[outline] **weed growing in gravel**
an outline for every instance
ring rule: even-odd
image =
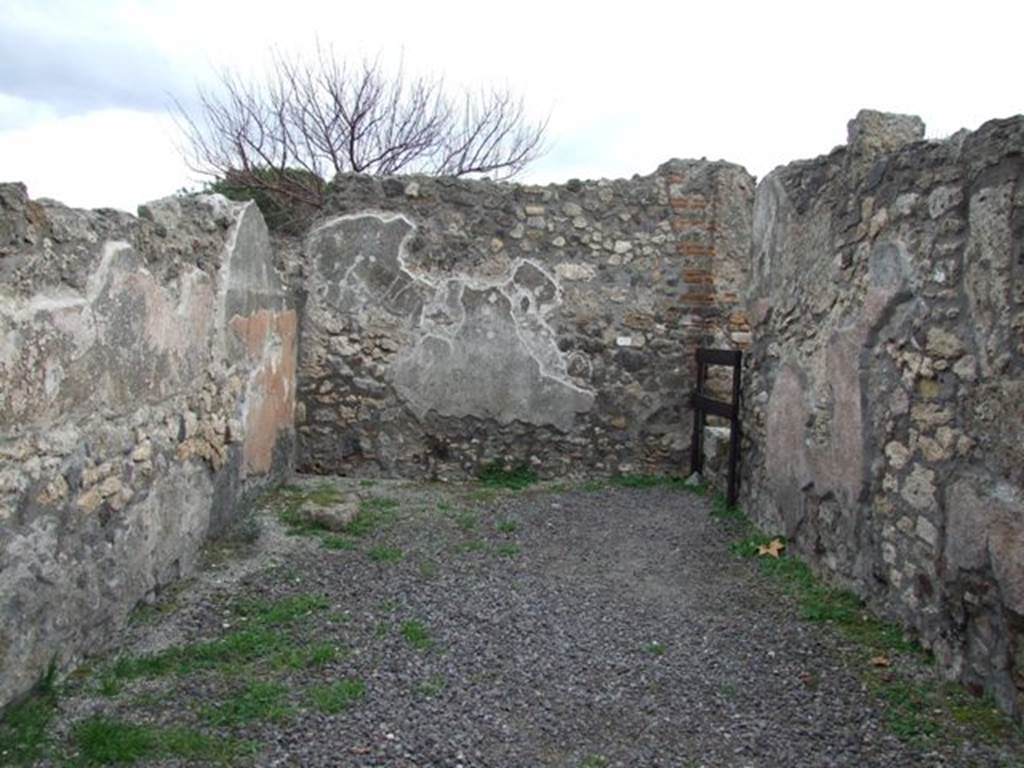
[[[359,511],[355,518],[345,526],[344,532],[350,535],[358,537],[365,537],[393,522],[399,502],[393,499],[384,497],[377,497],[361,501]]]
[[[498,545],[495,550],[500,556],[511,558],[517,557],[520,553],[520,547],[513,543],[506,542]]]
[[[504,520],[498,523],[497,528],[498,531],[505,534],[512,534],[519,530],[519,524],[513,520]]]
[[[392,563],[400,561],[403,557],[403,553],[401,549],[396,547],[382,546],[374,547],[368,550],[367,555],[369,559],[375,562]]]
[[[289,641],[278,633],[266,628],[252,628],[234,632],[216,640],[176,647],[154,654],[135,657],[123,657],[116,660],[107,673],[117,680],[129,680],[141,677],[159,677],[174,674],[182,676],[201,670],[217,670],[229,673],[238,673],[242,667],[287,649]]]
[[[426,650],[433,646],[433,641],[426,626],[421,622],[414,620],[409,620],[402,623],[400,630],[402,636],[410,645],[418,650]]]
[[[443,676],[438,675],[434,675],[421,681],[416,685],[415,690],[418,695],[427,698],[431,698],[440,695],[447,686],[447,682]]]
[[[233,612],[240,617],[245,617],[251,626],[282,626],[290,624],[303,617],[327,608],[330,602],[321,595],[304,594],[271,601],[249,598],[237,601],[233,606]]]
[[[486,504],[492,502],[501,495],[503,489],[488,487],[481,487],[468,494],[470,500]]]
[[[288,688],[283,684],[271,682],[257,682],[246,686],[221,703],[204,707],[201,711],[202,718],[213,726],[234,726],[256,721],[280,721],[286,719],[293,712],[287,703]]]
[[[580,768],[605,768],[610,764],[605,756],[593,754],[595,755],[589,755],[580,762]]]
[[[270,666],[276,669],[294,669],[294,670],[323,667],[336,659],[340,654],[338,648],[330,643],[324,642],[308,646],[287,649],[278,653],[271,657]]]
[[[600,479],[590,479],[578,485],[577,490],[584,492],[597,492],[606,490],[609,484],[608,480]]]
[[[85,763],[94,765],[129,764],[148,758],[181,758],[206,764],[230,762],[241,754],[253,752],[253,745],[228,739],[208,737],[196,731],[185,728],[164,729],[130,723],[102,716],[96,716],[81,722],[73,729],[73,739],[79,754]]]
[[[380,511],[374,503],[380,501],[392,502],[388,500],[370,500],[361,505],[359,515],[345,529],[346,535],[339,535],[320,523],[308,519],[299,514],[302,508],[307,502],[323,506],[330,506],[344,500],[344,494],[330,483],[323,483],[310,491],[294,486],[284,486],[271,497],[271,501],[277,505],[279,518],[286,526],[290,535],[312,536],[318,538],[324,548],[331,550],[351,550],[357,546],[351,535],[362,535],[378,525],[376,513]],[[363,521],[358,520],[368,508],[371,513]]]
[[[461,543],[456,547],[456,551],[460,553],[470,553],[481,552],[487,549],[487,543],[481,539],[475,538]]]
[[[96,690],[99,695],[106,697],[113,697],[118,695],[122,689],[121,681],[113,675],[105,674],[99,678]]]
[[[249,599],[238,601],[233,607],[233,612],[248,624],[246,628],[234,631],[218,639],[181,646],[175,646],[154,654],[119,658],[102,674],[101,687],[108,686],[112,690],[121,681],[144,677],[158,677],[171,674],[186,675],[196,671],[216,669],[225,672],[239,672],[243,666],[292,650],[287,636],[277,630],[329,605],[327,599],[316,595],[299,595],[275,601]]]
[[[331,550],[354,550],[357,546],[357,542],[353,539],[347,536],[334,534],[323,534],[320,538],[324,548]]]
[[[420,562],[419,567],[419,573],[421,578],[425,580],[436,578],[438,576],[440,569],[438,564],[436,561],[427,559]]]
[[[319,506],[330,506],[338,503],[343,500],[344,496],[338,488],[326,481],[318,484],[312,489],[305,492],[305,500]]]
[[[644,646],[644,651],[653,656],[661,656],[665,654],[666,650],[665,645],[657,641],[654,641]]]
[[[716,493],[712,501],[711,516],[720,520],[733,521],[750,524],[741,508],[737,505],[730,506],[724,494],[720,493]]]
[[[861,599],[851,592],[822,583],[802,560],[786,555],[780,557],[760,556],[761,548],[777,538],[764,535],[736,508],[727,518],[737,524],[744,536],[730,547],[740,557],[756,557],[761,570],[795,598],[803,620],[829,624],[847,638],[865,649],[865,657],[885,659],[883,669],[889,665],[888,656],[895,654],[911,654],[920,662],[930,660],[928,654],[916,643],[906,638],[898,626],[879,619],[870,613]],[[930,680],[919,682],[909,681],[888,670],[880,671],[872,667],[865,671],[868,686],[883,705],[887,725],[894,734],[903,740],[914,741],[942,738],[949,740],[960,738],[954,726],[963,726],[967,737],[996,742],[1013,738],[1024,739],[1024,730],[998,711],[991,700],[974,698],[962,686]]]
[[[524,463],[508,470],[499,462],[493,462],[481,468],[477,476],[482,485],[487,488],[514,490],[521,490],[538,481],[537,474]]]
[[[926,741],[938,737],[954,738],[958,735],[950,730],[951,723],[964,729],[963,737],[995,744],[1024,738],[1024,728],[999,711],[994,701],[988,697],[977,698],[956,683],[942,683],[931,680],[913,682],[896,678],[873,670],[868,676],[868,687],[883,702],[886,723],[892,732],[903,740],[914,742]]]
[[[24,700],[8,708],[0,722],[0,765],[29,765],[42,757],[46,751],[50,740],[50,725],[56,713],[57,695],[54,684],[55,668],[51,667],[50,671],[31,695]]]
[[[470,511],[462,511],[457,514],[455,518],[456,525],[464,532],[469,532],[476,529],[479,523],[479,517],[477,513]]]
[[[836,627],[847,637],[871,649],[874,653],[897,652],[922,652],[918,645],[906,639],[898,627],[893,624],[879,620],[869,613],[863,603],[855,594],[820,582],[804,562],[793,557],[784,556],[779,558],[758,557],[760,568],[796,598],[803,618],[808,621],[828,623]],[[758,533],[753,533],[731,545],[733,552],[742,557],[757,557],[759,547],[766,545],[775,538]]]
[[[323,714],[336,714],[348,708],[365,697],[366,687],[362,680],[354,678],[349,678],[330,685],[312,687],[307,693],[309,699],[314,707]]]
[[[610,485],[626,488],[651,488],[658,487],[685,488],[685,479],[680,477],[653,475],[631,474],[622,474],[610,477],[607,481]]]
[[[179,607],[177,596],[185,586],[181,583],[170,586],[162,591],[158,600],[152,604],[146,603],[139,603],[128,617],[129,623],[135,625],[147,625],[155,623],[163,617],[175,611]]]

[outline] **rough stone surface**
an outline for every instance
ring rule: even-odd
[[[401,182],[355,176],[337,178],[331,212],[301,244],[290,271],[303,274],[306,293],[299,381],[301,467],[313,471],[443,477],[472,474],[488,463],[529,464],[544,476],[626,472],[679,473],[686,462],[690,428],[686,394],[691,385],[694,347],[704,338],[732,343],[749,329],[738,305],[748,247],[753,180],[738,166],[700,161],[671,161],[650,177],[538,187],[422,177]]]
[[[115,211],[87,212],[29,199],[22,184],[0,185],[0,705],[29,688],[52,663],[65,670],[113,638],[132,606],[192,570],[199,545],[233,518],[245,496],[288,468],[293,441],[297,317],[272,266],[269,239],[256,205],[231,203],[221,197],[169,198],[142,207],[140,219]]]
[[[922,142],[923,126],[916,118],[863,113],[851,124],[850,143],[827,156],[778,169],[759,184],[755,199],[751,280],[747,295],[755,334],[746,372],[744,478],[745,506],[763,525],[788,535],[803,555],[915,630],[937,656],[944,672],[989,691],[1006,710],[1019,710],[1024,670],[1016,666],[1024,639],[1020,597],[1024,579],[1024,509],[1021,490],[1024,485],[1024,283],[1021,236],[1024,232],[1024,118],[990,122],[973,134],[941,142]]]

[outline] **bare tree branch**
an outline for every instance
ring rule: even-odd
[[[453,100],[439,78],[408,78],[402,66],[390,74],[376,61],[364,60],[355,68],[338,59],[331,50],[318,47],[315,58],[304,61],[275,54],[269,75],[261,81],[222,70],[216,89],[199,89],[197,107],[191,112],[178,103],[174,105],[189,168],[230,187],[248,191],[266,204],[308,215],[325,205],[327,176],[351,172],[381,175],[412,173],[459,176],[486,174],[503,179],[515,176],[542,153],[546,122],[530,123],[522,101],[506,88],[467,93]]]

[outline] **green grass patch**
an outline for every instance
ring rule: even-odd
[[[336,714],[348,708],[366,696],[366,685],[361,679],[349,678],[330,685],[310,688],[307,693],[308,699],[317,710],[325,714]]]
[[[144,759],[165,758],[180,758],[205,764],[216,763],[229,763],[244,753],[252,752],[253,746],[230,739],[210,737],[188,728],[159,728],[131,723],[103,716],[95,716],[81,722],[73,729],[72,738],[82,762],[88,765],[132,764]]]
[[[590,479],[579,484],[576,489],[580,491],[590,493],[604,491],[609,487],[609,481],[604,479]]]
[[[960,685],[932,680],[909,680],[894,672],[882,672],[866,666],[865,676],[868,688],[882,705],[887,728],[902,740],[915,743],[935,741],[954,742],[964,739],[976,739],[996,743],[1024,740],[1024,729],[1010,718],[1000,713],[991,699],[974,697]],[[795,557],[785,554],[777,558],[760,554],[759,548],[768,545],[775,537],[764,536],[737,508],[723,515],[724,499],[718,498],[715,504],[720,517],[727,517],[741,523],[745,535],[730,547],[739,557],[756,558],[760,570],[796,600],[802,618],[807,621],[827,624],[864,650],[864,661],[877,656],[911,655],[919,662],[929,661],[930,657],[918,644],[908,639],[898,626],[874,616],[859,597],[850,591],[829,585],[818,579],[807,564]]]
[[[353,539],[344,535],[330,534],[326,533],[320,536],[321,543],[324,548],[331,550],[353,550],[357,548],[357,542]]]
[[[277,509],[279,519],[287,528],[290,535],[312,536],[319,538],[323,547],[330,550],[347,550],[355,548],[355,542],[348,537],[339,535],[320,523],[309,519],[301,514],[302,508],[308,503],[324,507],[342,502],[345,498],[343,492],[329,483],[323,483],[311,489],[305,489],[295,486],[283,486],[271,496],[271,501]],[[346,528],[346,533],[353,533]]]
[[[676,488],[685,488],[685,479],[680,477],[642,474],[622,474],[608,478],[607,482],[611,485],[624,488],[642,488],[642,489],[659,487]]]
[[[170,675],[184,676],[202,670],[214,670],[230,673],[239,673],[243,667],[289,649],[290,641],[280,633],[267,628],[254,627],[249,629],[237,631],[215,640],[175,647],[155,654],[133,657],[123,657],[116,660],[106,673],[116,680],[124,681],[144,677],[160,677]]]
[[[333,643],[323,642],[307,646],[287,649],[279,652],[271,657],[270,662],[271,666],[276,669],[290,669],[297,670],[323,667],[343,655],[341,651]]]
[[[497,524],[497,529],[500,533],[507,534],[512,534],[518,531],[519,527],[518,521],[510,520],[503,520]]]
[[[373,562],[392,563],[400,561],[403,557],[403,553],[400,548],[380,545],[372,548],[367,551],[367,555]]]
[[[488,503],[493,501],[501,495],[502,489],[498,488],[485,487],[474,490],[469,494],[469,498],[473,501],[484,503]]]
[[[370,535],[376,531],[392,523],[395,519],[399,502],[393,499],[384,497],[377,497],[361,501],[359,511],[355,518],[345,526],[344,533],[353,536],[362,538]]]
[[[439,574],[440,570],[439,564],[434,560],[430,559],[420,561],[419,566],[419,573],[421,578],[427,580],[436,578]]]
[[[447,686],[447,680],[442,676],[438,675],[434,675],[419,682],[415,688],[415,692],[420,696],[426,698],[432,698],[441,694]]]
[[[504,557],[513,558],[517,557],[521,551],[519,546],[513,543],[506,542],[498,545],[495,550],[497,554]]]
[[[149,625],[155,623],[178,608],[178,604],[175,596],[178,590],[176,585],[170,589],[165,591],[157,601],[152,603],[139,603],[130,614],[128,620],[131,625]]]
[[[273,721],[278,722],[286,719],[293,713],[287,702],[288,688],[283,684],[271,682],[257,682],[246,686],[218,704],[205,707],[201,710],[201,716],[208,723],[215,726],[234,726],[256,721]]]
[[[242,599],[233,604],[232,609],[235,614],[246,619],[250,626],[264,626],[277,627],[289,625],[301,618],[329,607],[329,601],[321,595],[304,594],[271,601],[250,598]]]
[[[479,521],[479,515],[471,511],[462,511],[455,515],[455,523],[462,531],[467,532],[473,531],[478,527]]]
[[[405,641],[418,650],[427,650],[433,646],[433,641],[430,636],[428,628],[421,622],[414,620],[409,620],[402,623],[400,629],[400,633]]]
[[[51,723],[56,714],[57,704],[57,694],[54,685],[55,670],[52,666],[50,671],[39,684],[34,692],[22,701],[9,707],[0,720],[0,765],[29,765],[42,758],[47,752],[51,739]]]
[[[487,542],[479,538],[475,538],[459,543],[456,547],[456,552],[465,554],[485,551],[487,548]]]
[[[756,557],[761,570],[768,575],[796,598],[802,618],[808,621],[829,624],[835,627],[846,637],[868,648],[874,653],[924,653],[918,645],[906,639],[901,630],[894,624],[880,620],[869,612],[861,599],[850,591],[830,586],[818,580],[804,562],[792,556],[772,557],[758,555],[758,547],[766,545],[774,538],[754,533],[732,545],[733,552],[742,557]]]
[[[512,490],[522,490],[537,482],[537,475],[530,467],[524,464],[508,469],[498,462],[493,462],[481,468],[477,476],[481,484],[486,488]]]
[[[183,676],[202,670],[216,670],[235,674],[244,667],[262,660],[296,652],[287,636],[280,630],[313,613],[329,607],[327,599],[317,595],[299,595],[274,601],[250,599],[240,600],[233,605],[233,612],[248,625],[214,640],[174,647],[158,653],[132,657],[121,657],[102,673],[100,686],[116,694],[120,682],[143,677],[159,677],[174,674]]]
[[[940,733],[941,725],[931,707],[929,686],[902,681],[894,680],[874,687],[874,691],[884,704],[886,722],[890,730],[899,738],[910,741],[918,740],[924,737],[932,737]]]
[[[716,493],[712,499],[711,512],[712,517],[722,520],[744,523],[748,520],[739,505],[729,505],[724,494],[720,493]]]
[[[321,482],[311,489],[307,490],[304,495],[304,500],[319,506],[330,506],[341,502],[344,498],[344,494],[335,486],[327,482]]]
[[[656,641],[654,641],[645,645],[643,649],[645,653],[654,656],[661,656],[665,654],[666,648],[664,644]]]

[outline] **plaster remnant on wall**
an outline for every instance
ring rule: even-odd
[[[1024,389],[1024,296],[1019,239],[1024,226],[1023,118],[999,119],[952,140],[925,142],[919,119],[864,111],[851,123],[849,144],[826,156],[776,169],[758,186],[754,208],[753,269],[748,294],[754,336],[744,388],[770,397],[748,399],[744,488],[748,507],[761,524],[790,534],[793,549],[915,631],[946,673],[987,690],[1005,711],[1021,713],[1024,695],[1024,640],[1020,612],[1024,607]]]
[[[76,211],[50,201],[30,201],[23,185],[0,186],[0,406],[0,706],[29,689],[53,662],[64,672],[116,638],[133,606],[194,569],[201,544],[240,514],[248,497],[291,466],[298,319],[274,270],[267,231],[256,205],[232,203],[216,195],[173,198],[141,206],[139,218],[120,213]]]
[[[316,228],[310,235],[307,248],[324,283],[318,286],[319,298],[336,311],[360,314],[378,306],[389,312],[412,339],[396,356],[385,375],[408,406],[421,418],[431,412],[454,417],[474,416],[506,423],[517,421],[569,430],[576,415],[593,407],[594,391],[579,386],[568,374],[567,356],[558,349],[556,335],[546,318],[563,302],[559,281],[535,261],[520,257],[509,262],[504,273],[491,278],[457,272],[443,278],[414,267],[407,252],[417,226],[403,214],[366,212],[335,217]]]

